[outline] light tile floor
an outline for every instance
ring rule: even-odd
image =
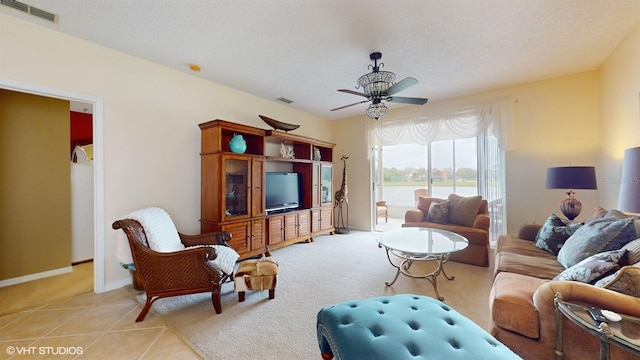
[[[0,317],[0,359],[165,359],[201,359],[198,355],[169,329],[163,323],[161,319],[151,311],[143,321],[137,324],[135,320],[142,307],[135,299],[137,292],[130,287],[123,288],[100,294],[89,292],[10,314]]]
[[[201,359],[192,349],[163,324],[162,320],[151,311],[142,322],[136,324],[135,319],[143,307],[136,300],[137,291],[129,286],[101,294],[95,294],[86,284],[78,285],[92,273],[93,267],[73,269],[75,278],[64,277],[44,279],[19,286],[0,289],[0,360],[9,359],[120,359]],[[389,218],[389,222],[379,221],[376,231],[383,231],[401,226],[402,219]],[[66,298],[45,303],[38,299],[47,298],[47,294],[55,293]],[[82,287],[73,291],[85,293],[69,297],[65,294],[73,285]],[[24,306],[20,304],[21,299],[27,299]]]

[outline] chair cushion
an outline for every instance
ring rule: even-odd
[[[481,195],[468,197],[463,197],[456,194],[450,194],[448,199],[451,203],[449,210],[449,222],[452,223],[472,227],[481,205],[482,199]]]
[[[172,252],[186,249],[181,241],[177,230],[169,215],[163,209],[156,207],[150,207],[136,211],[126,217],[137,221],[143,226],[148,243],[150,249],[160,252]]]

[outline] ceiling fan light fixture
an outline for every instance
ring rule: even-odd
[[[382,103],[374,103],[370,104],[366,111],[367,116],[375,120],[379,120],[385,116],[388,110],[388,108]]]
[[[393,72],[385,71],[375,71],[361,76],[358,80],[358,88],[362,88],[364,93],[368,96],[375,95],[379,95],[385,92],[393,85],[396,76]]]

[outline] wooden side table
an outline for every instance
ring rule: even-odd
[[[562,317],[565,316],[577,326],[591,334],[600,338],[600,360],[609,360],[609,355],[610,343],[638,356],[640,356],[640,337],[631,337],[628,335],[640,335],[640,318],[630,316],[621,314],[622,320],[618,322],[602,322],[598,324],[592,319],[587,310],[587,306],[563,301],[562,293],[556,293],[554,301],[556,312],[556,360],[563,360]]]

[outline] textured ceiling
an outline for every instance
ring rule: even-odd
[[[382,51],[383,70],[396,72],[398,81],[410,75],[419,80],[418,84],[402,92],[397,96],[424,97],[435,100],[596,69],[640,20],[640,0],[438,0],[252,0],[134,0],[23,0],[27,4],[58,14],[57,25],[0,5],[0,12],[22,18],[127,53],[271,100],[284,97],[294,101],[290,106],[330,120],[364,114],[366,103],[332,113],[330,109],[356,102],[363,99],[353,95],[337,92],[338,88],[355,89],[357,77],[369,71],[369,52]],[[196,74],[188,69],[188,63],[198,63],[203,70]]]

